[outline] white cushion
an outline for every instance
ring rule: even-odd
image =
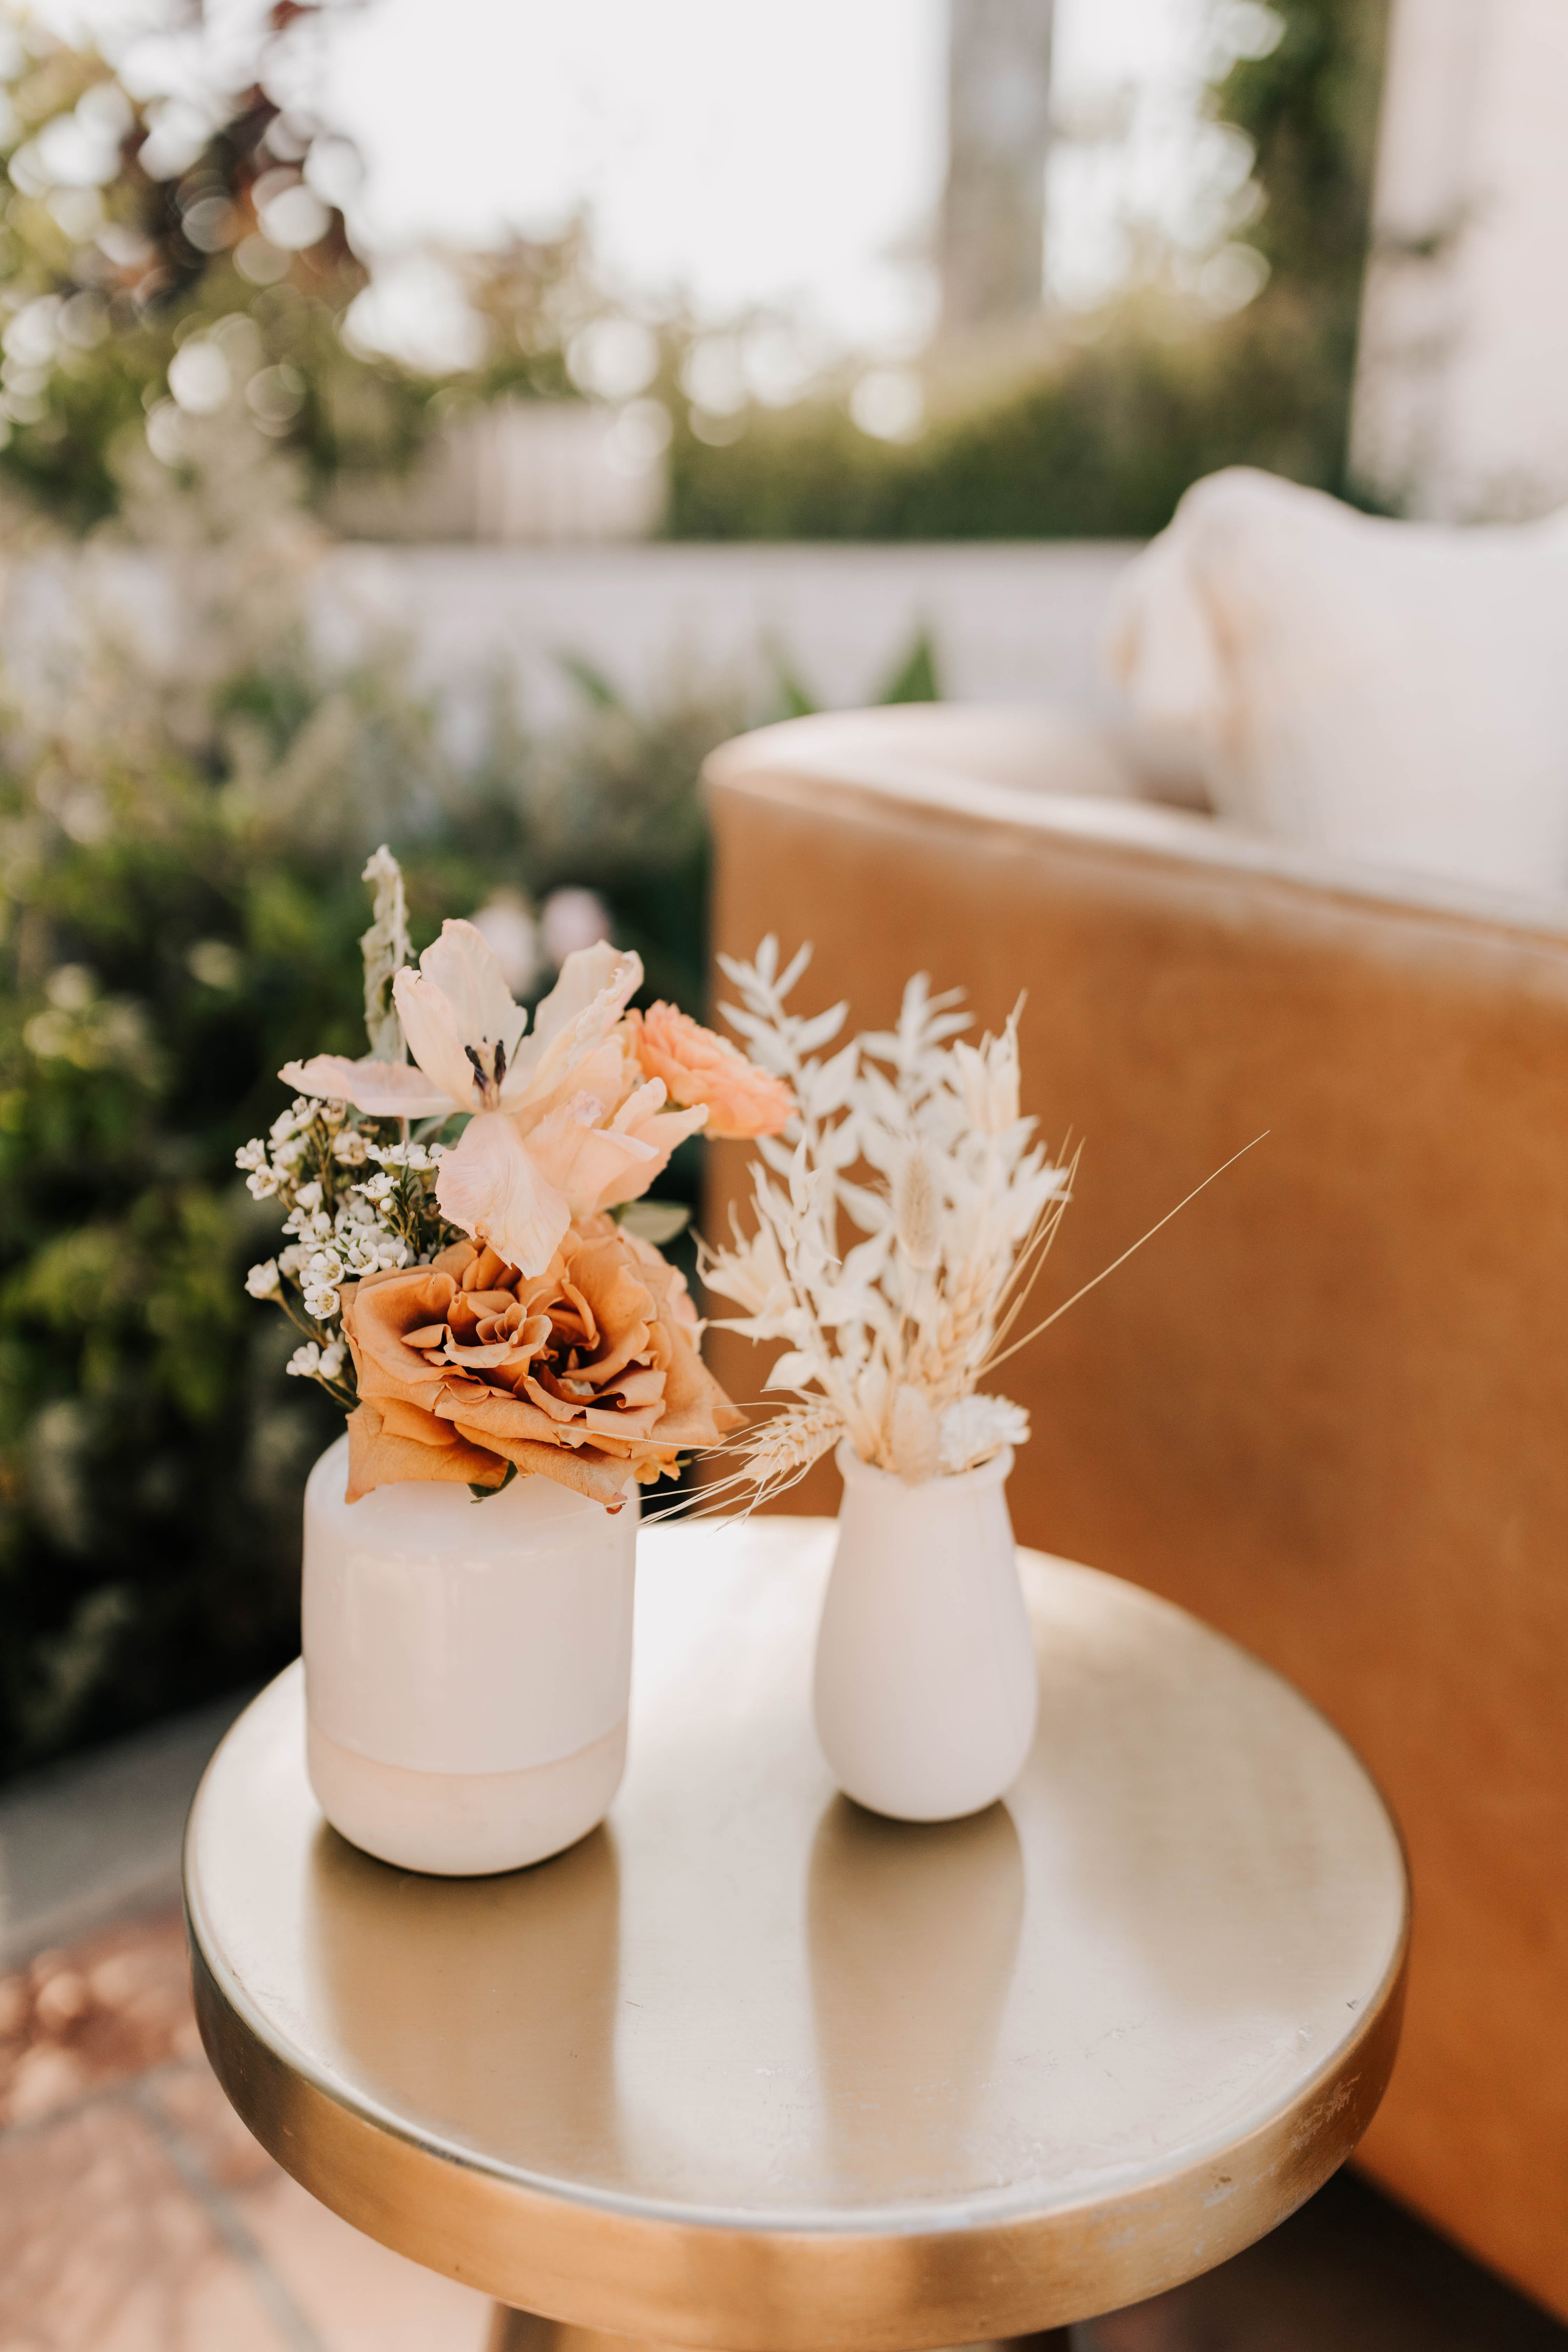
[[[1139,722],[1187,739],[1202,761],[1215,811],[1240,825],[1334,854],[1507,887],[1552,891],[1568,887],[1568,512],[1526,527],[1453,530],[1368,518],[1328,497],[1251,469],[1234,468],[1206,478],[1184,496],[1171,524],[1129,568],[1113,605],[1110,654]]]

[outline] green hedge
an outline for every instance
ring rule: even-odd
[[[1067,354],[1048,373],[1014,387],[989,405],[935,419],[918,441],[900,446],[868,439],[837,405],[752,414],[736,442],[714,447],[682,431],[673,444],[669,532],[678,539],[916,541],[1149,536],[1163,527],[1192,481],[1228,463],[1254,464],[1323,488],[1343,488],[1343,388],[1320,366],[1317,322],[1280,303],[1259,304],[1218,331],[1123,330]]]

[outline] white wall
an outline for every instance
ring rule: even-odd
[[[679,680],[767,689],[769,648],[775,649],[820,704],[847,708],[875,698],[923,627],[934,642],[942,689],[948,698],[1037,701],[1059,698],[1112,707],[1099,655],[1110,587],[1134,551],[1118,542],[870,546],[657,544],[615,547],[379,547],[345,543],[331,553],[317,601],[323,634],[335,648],[388,626],[407,636],[416,676],[426,684],[456,688],[503,660],[518,672],[530,717],[546,726],[573,700],[556,656],[565,652],[590,658],[637,703],[659,702]]]
[[[1363,310],[1352,450],[1354,467],[1370,485],[1418,517],[1460,521],[1525,519],[1568,499],[1568,0],[1394,0],[1378,160],[1373,247]]]
[[[446,540],[497,544],[642,541],[659,528],[668,505],[668,413],[653,401],[632,402],[623,409],[584,401],[500,399],[449,422],[438,432],[407,480],[342,476],[334,487],[330,513],[334,525],[356,539],[425,542]]]

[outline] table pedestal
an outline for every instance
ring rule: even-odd
[[[486,2352],[687,2352],[687,2348],[656,2344],[648,2339],[627,2338],[545,2319],[529,2313],[496,2305]],[[994,2352],[1073,2352],[1075,2330],[1064,2327],[1014,2339],[994,2347]],[[954,2347],[954,2352],[994,2352],[990,2346]]]

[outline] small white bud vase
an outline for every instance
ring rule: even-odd
[[[310,1781],[329,1822],[355,1846],[400,1867],[442,1875],[492,1874],[538,1861],[577,1842],[605,1816],[625,1769],[638,1490],[615,1513],[542,1476],[522,1476],[478,1503],[464,1484],[420,1481],[387,1484],[348,1504],[346,1435],[327,1450],[311,1472],[305,1496],[303,1622]]]
[[[1033,1639],[1017,1572],[1015,1542],[1004,1489],[1014,1455],[1006,1449],[975,1470],[912,1486],[864,1462],[846,1439],[835,1455],[846,1483],[835,1558],[819,1628],[815,1671],[815,1718],[821,1748],[843,1791],[878,1814],[912,1822],[944,1821],[979,1811],[1006,1791],[1033,1745],[1039,1692]]]

